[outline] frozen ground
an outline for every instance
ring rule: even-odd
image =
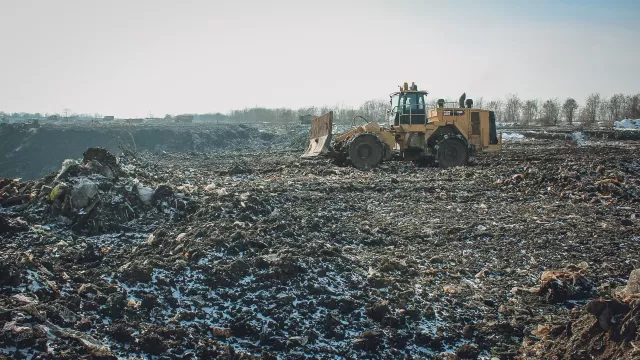
[[[30,181],[0,180],[0,359],[81,359],[340,358],[548,359],[566,344],[567,358],[582,356],[566,326],[580,316],[581,324],[591,321],[584,305],[597,298],[610,299],[612,292],[626,286],[630,271],[640,265],[638,152],[640,144],[635,141],[582,140],[580,132],[558,140],[529,138],[510,131],[502,152],[476,156],[468,167],[446,170],[405,162],[389,162],[369,173],[335,165],[326,159],[301,160],[309,128],[281,128],[278,136],[247,130],[256,144],[240,152],[226,147],[234,141],[196,143],[219,146],[216,151],[127,150],[117,160],[97,150],[72,155],[80,160],[63,171]],[[615,358],[633,359],[633,339],[620,346]],[[299,136],[301,150],[286,150]],[[242,138],[246,135],[236,127],[233,136]],[[164,150],[179,144],[166,142]],[[218,129],[207,135],[217,139]]]
[[[546,359],[563,345],[577,359],[581,348],[570,346],[566,328],[579,315],[591,320],[584,305],[626,286],[630,271],[640,265],[639,201],[640,197],[638,142],[589,140],[583,147],[564,140],[505,141],[504,151],[475,157],[468,167],[445,170],[406,162],[390,162],[368,173],[334,165],[329,160],[302,160],[299,152],[267,150],[249,152],[133,153],[121,157],[116,167],[105,154],[90,155],[64,173],[24,182],[2,179],[0,227],[0,359],[106,359],[317,358],[326,359],[385,358],[514,359],[520,357]],[[96,183],[98,200],[94,207],[74,208],[74,186],[86,180]],[[560,334],[558,347],[540,352],[532,351],[538,340]],[[632,345],[625,346],[616,358],[633,359]],[[151,200],[137,185],[153,189]],[[550,333],[540,333],[551,322],[555,324]]]

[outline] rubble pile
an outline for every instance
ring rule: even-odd
[[[67,162],[61,171],[30,183],[7,180],[1,199],[17,198],[1,212],[2,242],[5,251],[0,254],[0,354],[12,358],[226,358],[410,358],[484,359],[547,358],[563,330],[550,326],[548,344],[531,350],[522,343],[537,344],[551,321],[562,325],[577,320],[593,302],[632,286],[625,280],[640,261],[637,143],[604,143],[576,148],[563,141],[543,140],[508,144],[502,153],[479,156],[469,167],[443,170],[407,162],[389,162],[367,173],[323,159],[303,161],[297,152],[243,153],[173,153],[114,158],[102,151],[88,150],[81,162]],[[616,321],[634,313],[632,299],[628,310],[618,307],[608,312]],[[612,177],[617,183],[599,183]]]
[[[637,359],[640,355],[640,268],[632,271],[627,285],[623,290],[611,297],[594,299],[581,309],[572,313],[570,319],[565,321],[539,325],[532,333],[535,339],[524,339],[522,353],[518,358],[522,360],[531,358],[594,359]]]
[[[70,159],[65,160],[60,170],[41,179],[22,182],[15,179],[0,179],[0,206],[12,209],[0,217],[0,226],[9,230],[18,228],[23,229],[30,227],[39,231],[46,231],[71,228],[76,234],[92,236],[120,231],[144,231],[143,225],[147,225],[146,231],[165,221],[170,221],[180,216],[189,200],[188,196],[174,191],[170,185],[163,184],[144,171],[137,171],[135,158],[128,159],[124,158],[122,163],[105,148],[89,148],[84,152],[82,161]],[[135,222],[136,228],[129,226],[130,222]],[[126,171],[122,169],[124,163]]]

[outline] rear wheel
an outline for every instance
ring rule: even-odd
[[[382,162],[384,151],[383,145],[379,139],[375,135],[369,134],[362,134],[353,139],[350,144],[348,152],[350,160],[354,167],[361,170],[366,170],[374,168]]]
[[[469,155],[469,150],[465,143],[458,139],[445,139],[439,143],[438,150],[438,160],[440,168],[448,168],[467,165]]]

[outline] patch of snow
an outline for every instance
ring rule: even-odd
[[[614,122],[614,128],[617,129],[629,130],[630,129],[636,130],[640,129],[640,119],[625,119],[618,121]]]
[[[510,127],[515,125],[515,123],[503,122],[496,122],[496,127]]]
[[[513,141],[519,141],[524,139],[524,135],[523,135],[519,133],[502,133],[502,140]]]
[[[243,279],[239,281],[239,284],[248,284],[255,280],[255,276],[251,275],[244,277]]]
[[[586,140],[587,140],[583,132],[573,132],[571,135],[573,139],[579,146],[583,146],[586,145]]]
[[[7,355],[9,355],[15,353],[17,350],[17,348],[13,346],[9,347],[0,348],[0,354]]]

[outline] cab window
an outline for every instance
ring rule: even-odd
[[[409,111],[413,112],[425,109],[424,96],[423,94],[413,93],[408,93],[403,96],[402,101],[402,107],[407,114]]]
[[[391,111],[393,112],[397,112],[400,105],[400,96],[398,93],[397,95],[393,95],[391,98]]]

